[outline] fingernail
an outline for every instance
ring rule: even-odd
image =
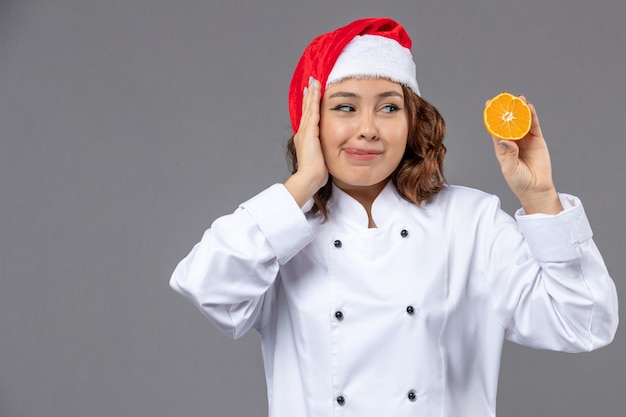
[[[310,75],[308,82],[309,87],[313,82],[314,78],[311,76]]]
[[[506,142],[502,141],[500,141],[499,144],[500,145],[504,148],[506,148],[504,149],[508,148],[508,144]]]
[[[303,95],[306,96],[308,88],[306,87],[304,87],[303,91]]]

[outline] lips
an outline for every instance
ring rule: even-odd
[[[350,148],[345,148],[344,153],[347,159],[352,161],[356,163],[360,163],[373,161],[378,159],[378,157],[384,152],[370,149]]]
[[[352,148],[348,148],[344,150],[348,154],[357,156],[362,155],[378,155],[382,153],[381,151],[374,150],[360,149]]]

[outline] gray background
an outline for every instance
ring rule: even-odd
[[[598,244],[623,296],[626,267],[624,222],[625,193],[626,3],[622,0],[569,1],[565,0],[300,1],[278,0],[0,0],[0,417],[223,416],[266,416],[265,390],[258,336],[252,333],[235,342],[222,335],[190,305],[167,287],[170,273],[214,219],[272,183],[283,181],[288,174],[282,150],[290,133],[286,97],[291,73],[304,47],[313,37],[360,17],[384,15],[400,20],[413,38],[422,95],[440,109],[448,124],[447,174],[450,182],[476,187],[500,195],[505,209],[511,213],[518,205],[500,175],[481,117],[484,100],[504,89],[525,95],[536,105],[552,152],[557,188],[583,198]],[[623,330],[612,345],[595,352],[576,355],[542,352],[506,343],[499,394],[499,416],[623,416],[626,408],[626,342]]]

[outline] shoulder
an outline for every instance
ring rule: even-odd
[[[498,197],[480,190],[469,187],[457,185],[447,185],[438,193],[425,204],[425,208],[433,208],[438,206],[450,208],[459,207],[465,210],[475,208],[496,205],[498,208],[500,204]]]
[[[447,185],[426,204],[423,211],[430,219],[439,219],[445,229],[453,231],[456,237],[464,236],[468,238],[476,240],[482,235],[504,227],[515,227],[515,220],[508,214],[501,209],[500,201],[497,196],[480,190],[463,186]]]
[[[476,189],[464,186],[452,185],[447,185],[429,201],[423,205],[423,212],[431,218],[441,217],[442,222],[452,225],[456,228],[468,228],[472,229],[488,225],[492,225],[501,221],[509,222],[513,219],[502,210],[499,198],[492,194]]]

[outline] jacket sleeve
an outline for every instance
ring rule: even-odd
[[[201,310],[205,316],[222,331],[233,338],[238,338],[253,327],[262,327],[273,302],[274,288],[280,265],[285,263],[312,240],[311,230],[303,213],[283,185],[276,184],[241,205],[234,213],[217,219],[185,258],[179,262],[170,279],[170,287],[187,298]]]
[[[495,309],[505,330],[506,338],[514,342],[536,348],[571,352],[590,351],[606,345],[613,340],[618,324],[618,309],[616,289],[602,258],[592,238],[592,232],[581,203],[576,197],[561,194],[560,198],[566,210],[556,215],[535,214],[526,216],[521,209],[515,215],[521,235],[497,215],[487,259],[491,286],[495,294]]]

